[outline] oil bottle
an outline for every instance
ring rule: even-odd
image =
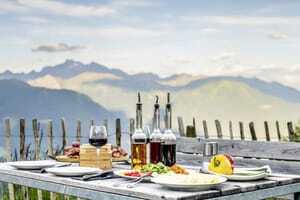
[[[147,164],[147,137],[143,130],[142,113],[142,105],[141,100],[140,93],[138,93],[138,101],[136,105],[136,128],[134,133],[132,136],[132,140],[131,148],[132,152],[131,159],[132,168],[135,169],[140,169],[143,165]]]
[[[175,164],[176,162],[176,137],[172,130],[172,110],[170,100],[170,93],[168,93],[167,96],[166,112],[165,117],[166,128],[164,134],[162,135],[161,152],[161,159],[163,164],[167,166],[171,166]]]
[[[160,113],[159,99],[157,95],[156,97],[156,102],[154,106],[153,125],[153,131],[150,137],[150,163],[156,164],[160,162],[161,162],[161,144],[162,134],[160,130]]]

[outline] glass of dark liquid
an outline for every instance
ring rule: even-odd
[[[90,130],[89,143],[94,146],[96,147],[100,147],[106,145],[107,143],[107,136],[108,138],[106,127],[104,126],[98,126],[92,125],[94,126],[91,126]]]

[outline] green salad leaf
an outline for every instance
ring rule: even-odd
[[[146,173],[148,172],[160,174],[164,174],[170,172],[170,171],[169,167],[168,167],[161,163],[157,163],[159,164],[149,164],[145,165],[141,168],[141,172]]]

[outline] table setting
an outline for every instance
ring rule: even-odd
[[[215,189],[228,181],[255,181],[267,178],[272,174],[270,166],[262,166],[254,168],[241,168],[234,165],[234,158],[227,154],[219,154],[218,144],[215,142],[209,142],[204,145],[203,152],[203,161],[197,170],[179,164],[176,160],[176,137],[172,130],[171,123],[171,113],[170,94],[167,95],[167,102],[165,110],[166,127],[163,131],[160,127],[160,108],[158,96],[154,105],[153,126],[152,132],[148,129],[144,129],[142,122],[142,106],[140,93],[138,96],[138,101],[136,105],[137,122],[135,131],[132,136],[131,141],[131,151],[130,160],[128,153],[120,147],[107,143],[108,134],[105,126],[97,125],[92,125],[90,128],[88,144],[82,144],[73,141],[72,145],[64,148],[63,155],[52,157],[52,160],[36,161],[20,161],[6,163],[10,166],[16,169],[31,172],[48,174],[56,177],[72,179],[78,181],[88,182],[115,179],[120,180],[114,184],[113,187],[122,187],[131,188],[138,187],[139,183],[152,183],[169,190],[196,191],[201,191]]]
[[[130,139],[130,154],[120,146],[108,143],[108,135],[106,127],[101,125],[91,125],[89,133],[89,143],[72,142],[70,146],[65,147],[61,155],[48,156],[49,160],[23,161],[8,162],[0,165],[0,180],[5,181],[13,180],[17,183],[46,190],[57,192],[58,188],[69,188],[60,192],[90,199],[98,199],[102,197],[113,198],[117,196],[121,198],[136,199],[142,198],[147,199],[204,199],[230,196],[233,200],[243,198],[239,195],[245,195],[263,189],[272,189],[272,194],[277,192],[279,194],[296,191],[300,184],[300,177],[273,173],[271,167],[265,164],[258,166],[237,165],[234,157],[223,151],[219,151],[218,142],[208,141],[204,143],[203,149],[199,152],[202,158],[200,162],[188,162],[179,159],[176,149],[177,139],[172,129],[170,94],[168,94],[165,112],[165,128],[160,128],[160,107],[157,96],[154,107],[153,124],[152,129],[143,127],[141,98],[139,94],[136,106],[136,127]],[[262,198],[266,194],[262,193]]]

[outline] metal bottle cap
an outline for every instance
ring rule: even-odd
[[[203,156],[213,156],[217,154],[218,154],[218,143],[214,142],[207,142],[209,143],[205,143],[204,146]]]

